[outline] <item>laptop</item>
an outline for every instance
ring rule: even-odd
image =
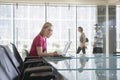
[[[72,41],[68,41],[65,45],[65,46],[62,52],[60,53],[59,54],[59,55],[64,56],[66,56],[66,54],[70,46],[71,42]]]
[[[68,41],[65,45],[65,46],[62,52],[58,53],[59,55],[58,56],[54,56],[51,58],[50,59],[54,60],[54,59],[58,61],[61,60],[59,61],[66,59],[71,59],[71,57],[66,56],[66,54],[70,46],[71,42],[72,41]]]

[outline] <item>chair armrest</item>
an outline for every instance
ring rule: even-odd
[[[45,60],[41,59],[30,59],[24,62],[24,66],[30,65],[34,65],[38,64],[41,65],[39,64],[44,65],[49,65]]]
[[[56,75],[50,72],[43,72],[39,73],[33,73],[28,77],[32,80],[52,80],[50,79],[54,80],[56,76]],[[28,79],[28,78],[27,77],[27,79]]]
[[[23,68],[22,66],[21,72],[23,72],[26,68],[31,67],[31,68],[34,67],[48,65],[44,63],[44,61],[37,59],[39,60],[29,60],[23,63]]]
[[[42,67],[37,67],[29,68],[25,69],[25,70],[22,76],[19,77],[19,80],[28,80],[29,78],[33,80],[37,79],[36,78],[40,79],[44,77],[44,78],[49,77],[49,76],[53,78],[56,77],[51,73],[53,73],[52,70],[53,70],[52,67],[48,66],[40,66]],[[46,80],[47,79],[45,79],[45,80]]]
[[[52,67],[48,66],[41,66],[39,67],[34,67],[25,69],[24,74],[26,74],[37,73],[40,72],[38,73],[43,72],[52,72],[53,68],[52,70]]]
[[[26,61],[29,59],[41,59],[43,57],[35,56],[28,56],[25,58],[25,62]]]
[[[44,63],[44,61],[42,60],[37,59],[35,60],[29,60],[24,62],[24,65],[27,65],[35,63]]]

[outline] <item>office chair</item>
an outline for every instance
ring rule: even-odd
[[[51,80],[49,79],[55,78],[54,74],[52,74],[52,70],[53,70],[51,66],[41,65],[43,66],[35,67],[37,66],[31,67],[27,67],[23,69],[25,70],[21,70],[24,72],[22,72],[18,69],[18,65],[17,67],[15,62],[18,60],[15,61],[13,61],[13,57],[14,59],[15,60],[15,57],[11,55],[10,50],[9,52],[9,47],[5,46],[0,46],[0,47],[4,49],[4,54],[6,54],[5,58],[6,56],[7,58],[7,62],[9,59],[9,63],[11,63],[9,67],[9,69],[10,67],[12,71],[10,72],[14,71],[12,72],[17,73],[16,76],[16,78],[11,77],[13,78],[11,79],[18,80],[28,80],[29,77],[29,79],[33,78],[31,79],[35,78],[36,79],[41,78],[41,80]],[[42,73],[43,73],[47,74],[43,76]],[[12,74],[14,73],[9,73]],[[46,78],[47,76],[47,79]]]

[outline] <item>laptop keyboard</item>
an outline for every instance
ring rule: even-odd
[[[64,59],[71,59],[71,57],[64,56],[62,55],[58,55],[60,56],[56,56],[53,58]]]

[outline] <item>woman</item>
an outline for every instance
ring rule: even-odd
[[[82,49],[83,54],[86,54],[85,48],[86,48],[85,42],[86,44],[86,39],[85,35],[83,31],[83,28],[82,27],[78,27],[78,32],[82,33],[81,34],[80,39],[80,45],[77,50],[77,55]]]
[[[46,22],[43,26],[41,31],[40,32],[34,39],[31,47],[30,54],[28,55],[33,56],[38,56],[42,57],[53,56],[57,56],[58,55],[56,51],[55,52],[47,53],[47,47],[46,38],[49,38],[52,34],[52,24],[50,22]]]

